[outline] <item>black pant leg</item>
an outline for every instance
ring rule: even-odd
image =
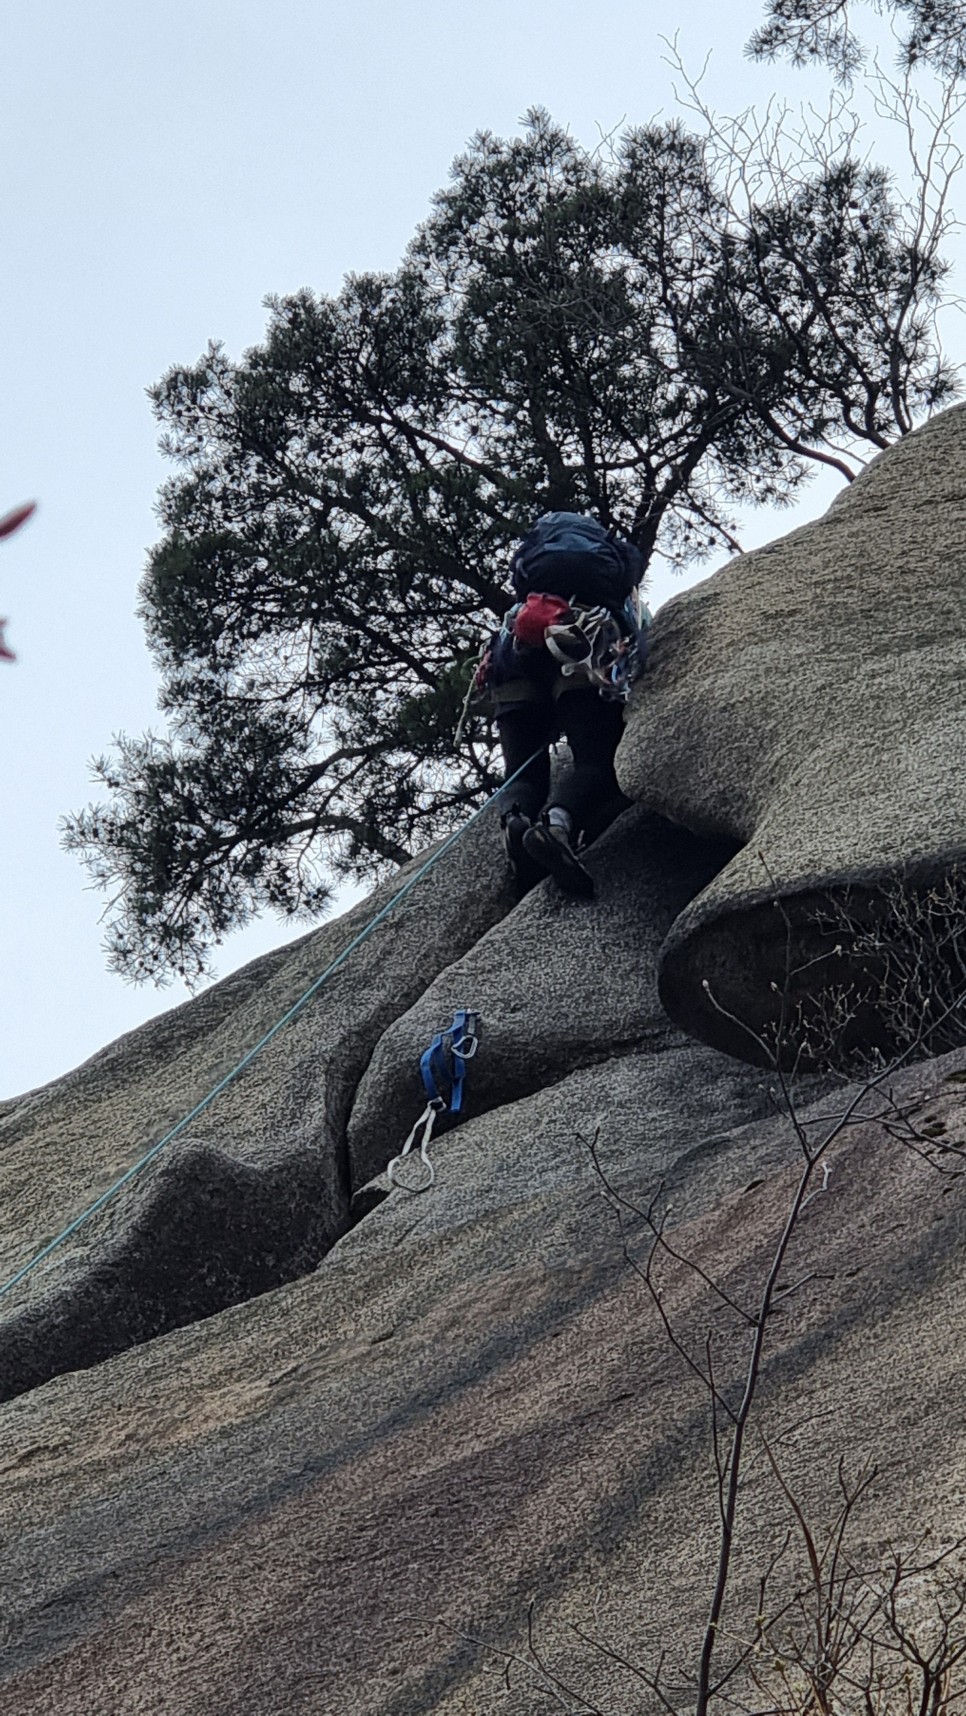
[[[553,801],[569,811],[577,828],[593,838],[628,802],[621,793],[615,774],[614,759],[623,731],[623,704],[602,699],[594,689],[581,689],[563,694],[557,701],[558,717],[572,754],[572,767],[566,771]]]
[[[541,703],[533,702],[509,710],[498,717],[497,723],[507,779],[522,769],[516,780],[504,787],[500,801],[501,811],[505,812],[515,804],[533,821],[545,805],[549,791],[550,777],[549,747],[554,734],[554,722],[551,710]]]

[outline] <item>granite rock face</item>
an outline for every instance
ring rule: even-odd
[[[509,914],[505,938],[487,934],[511,908],[497,820],[491,811],[440,862],[198,1121],[0,1303],[0,1400],[243,1300],[311,1270],[367,1206],[350,1200],[395,1155],[423,1102],[418,1055],[458,1005],[471,1004],[484,1014],[484,1047],[471,1071],[473,1113],[558,1083],[576,1068],[649,1050],[683,1073],[693,1049],[662,1013],[653,983],[641,985],[639,960],[650,963],[674,916],[726,859],[732,848],[694,838],[634,808],[602,839],[590,860],[598,875],[598,898],[585,910],[544,884]],[[66,1079],[9,1105],[0,1123],[0,1193],[8,1276],[107,1188],[171,1124],[207,1094],[379,912],[404,878],[396,878],[345,918],[252,965],[203,996],[121,1040]],[[697,1102],[702,1124],[728,1088],[727,1124],[747,1114],[758,1076],[728,1063]]]
[[[864,923],[903,889],[909,947],[922,927],[907,902],[932,897],[951,910],[966,821],[960,777],[966,593],[966,413],[952,411],[882,458],[819,523],[737,563],[665,609],[620,757],[624,786],[639,799],[589,851],[595,901],[564,901],[545,883],[511,910],[494,814],[483,816],[192,1129],[0,1305],[0,1414],[0,1716],[208,1716],[523,1716],[552,1707],[649,1712],[659,1704],[641,1677],[665,1651],[670,1694],[686,1709],[717,1559],[719,1509],[708,1389],[694,1375],[710,1357],[725,1407],[742,1397],[757,1310],[809,1147],[817,1166],[769,1320],[755,1419],[779,1454],[784,1490],[757,1451],[744,1468],[724,1651],[753,1634],[762,1572],[794,1524],[787,1495],[814,1521],[835,1513],[840,1469],[881,1468],[854,1521],[850,1554],[864,1568],[933,1527],[942,1546],[965,1539],[962,1274],[966,1261],[966,1072],[962,1050],[900,1069],[883,1087],[796,1081],[792,1115],[778,1075],[753,1065],[778,987],[795,1003],[822,995],[836,908],[852,914],[835,975],[862,976]],[[361,907],[132,1034],[57,1084],[0,1107],[0,1259],[6,1277],[213,1086],[376,916],[402,876]],[[423,1196],[377,1182],[422,1106],[418,1054],[461,1005],[483,1015],[462,1124],[433,1140],[436,1184]],[[808,1578],[795,1530],[773,1587],[778,1606]]]
[[[863,982],[875,960],[867,925],[882,918],[881,943],[906,942],[907,921],[937,882],[950,896],[934,927],[940,939],[963,908],[958,873],[966,851],[966,620],[966,408],[957,406],[879,456],[821,519],[754,553],[737,558],[710,579],[670,601],[655,621],[649,669],[634,700],[617,767],[623,788],[634,799],[689,829],[735,840],[740,851],[676,922],[661,956],[660,987],[665,1008],[687,1030],[736,1055],[761,1058],[754,1036],[775,1021],[776,989],[810,997]],[[961,1012],[944,1044],[965,1040]],[[966,975],[957,954],[954,981]]]
[[[356,1085],[382,1032],[448,961],[474,943],[512,903],[491,820],[482,818],[413,891],[277,1038],[157,1162],[72,1237],[25,1284],[0,1300],[0,1399],[264,1290],[312,1268],[350,1224],[345,1128]],[[0,1108],[0,1270],[5,1281],[199,1102],[286,1012],[406,880],[405,871],[339,920],[255,962],[196,999],[127,1035],[65,1078]]]
[[[551,1704],[549,1675],[597,1709],[653,1710],[637,1672],[664,1660],[676,1687],[694,1666],[714,1573],[716,1501],[707,1396],[669,1345],[638,1274],[650,1244],[644,1223],[627,1210],[622,1233],[576,1134],[602,1124],[601,1160],[611,1184],[642,1210],[664,1180],[676,1247],[739,1306],[755,1302],[798,1176],[796,1139],[772,1118],[709,1134],[699,1092],[723,1058],[699,1048],[688,1065],[643,1053],[600,1064],[468,1123],[440,1147],[435,1194],[415,1199],[397,1191],[303,1279],[22,1396],[0,1410],[0,1565],[5,1589],[1,1716],[134,1716],[149,1712],[330,1716],[530,1716]],[[872,1455],[882,1475],[856,1520],[850,1547],[860,1566],[876,1565],[888,1538],[905,1546],[931,1525],[944,1545],[966,1529],[960,1476],[966,1456],[961,1399],[966,1329],[960,1310],[966,1219],[962,1191],[878,1125],[850,1126],[830,1157],[829,1189],[806,1212],[788,1282],[802,1281],[771,1324],[757,1420],[781,1450],[783,1476],[812,1520],[834,1510],[839,1455],[855,1470]],[[742,1493],[727,1646],[754,1623],[759,1570],[780,1546],[792,1521],[763,1458],[754,1457]],[[678,1335],[700,1355],[712,1330],[719,1386],[740,1390],[748,1337],[694,1270],[667,1258],[661,1299]],[[922,1126],[963,1138],[962,1054],[903,1075],[894,1094]],[[800,1578],[803,1555],[793,1543],[783,1567]]]
[[[646,1052],[656,1056],[687,1043],[670,1025],[658,999],[655,977],[657,951],[678,914],[729,857],[734,847],[719,841],[701,841],[636,808],[625,813],[588,852],[587,865],[597,882],[594,902],[567,900],[549,883],[541,884],[462,957],[451,962],[381,1037],[359,1087],[348,1125],[348,1151],[354,1189],[374,1176],[399,1147],[426,1102],[418,1071],[421,1052],[459,1008],[474,1008],[482,1015],[482,1042],[470,1076],[474,1115],[559,1083],[576,1068]]]

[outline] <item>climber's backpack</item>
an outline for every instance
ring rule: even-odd
[[[592,606],[603,605],[614,613],[620,610],[643,576],[643,560],[638,550],[630,543],[618,539],[593,518],[570,512],[551,512],[542,516],[518,547],[511,562],[511,582],[515,594],[524,602],[531,592],[543,592]]]

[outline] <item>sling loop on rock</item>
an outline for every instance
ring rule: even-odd
[[[476,663],[471,674],[463,702],[459,719],[454,736],[454,748],[459,746],[469,718],[471,702],[479,689],[477,683],[479,669]]]
[[[414,1193],[426,1192],[435,1182],[435,1170],[427,1152],[437,1115],[445,1112],[457,1117],[461,1111],[467,1062],[475,1056],[479,1045],[479,1014],[465,1009],[456,1012],[450,1027],[437,1033],[420,1059],[420,1073],[427,1099],[426,1107],[415,1123],[401,1151],[387,1166],[386,1175],[389,1184]],[[417,1147],[423,1171],[420,1183],[412,1184],[397,1178],[398,1165],[416,1148],[416,1140],[421,1127],[423,1131]],[[441,1093],[448,1085],[449,1097]]]

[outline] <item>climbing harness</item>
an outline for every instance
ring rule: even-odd
[[[335,958],[285,1013],[218,1083],[215,1087],[89,1205],[0,1286],[0,1299],[12,1290],[140,1174],[222,1094],[267,1046],[304,1008],[326,983],[474,824],[539,755],[536,751],[429,857]]]
[[[489,636],[482,649],[475,677],[470,680],[456,741],[462,737],[473,698],[486,699],[495,715],[520,704],[553,702],[569,691],[594,688],[605,701],[624,702],[644,664],[652,615],[635,590],[619,612],[602,605],[590,606],[573,597],[566,602],[552,594],[536,593],[507,611],[500,628]],[[545,648],[557,672],[550,682],[539,664]]]
[[[427,1191],[435,1183],[435,1170],[427,1152],[437,1117],[443,1113],[456,1117],[461,1113],[467,1062],[476,1055],[479,1045],[480,1019],[476,1012],[464,1009],[456,1012],[451,1025],[434,1036],[430,1045],[420,1058],[420,1074],[427,1099],[426,1107],[414,1125],[401,1151],[387,1166],[386,1175],[389,1184],[414,1193]],[[398,1165],[415,1149],[422,1165],[420,1182],[413,1184],[397,1178]],[[421,1127],[422,1131],[417,1148],[416,1140]]]

